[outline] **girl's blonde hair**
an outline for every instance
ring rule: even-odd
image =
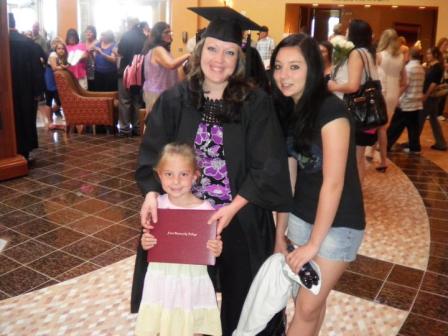
[[[64,64],[64,65],[68,64],[67,57],[68,59],[68,50],[66,45],[62,39],[56,38],[51,42],[52,48],[56,53],[56,50],[58,46],[62,46],[64,50],[64,54],[62,57],[58,55],[57,54],[58,60],[58,64]]]
[[[154,168],[155,171],[157,172],[164,163],[169,156],[178,155],[182,157],[188,161],[193,171],[198,171],[199,169],[197,161],[195,152],[192,146],[188,144],[179,142],[170,143],[165,145],[160,153],[158,161]]]
[[[384,50],[388,50],[393,56],[398,56],[400,52],[400,43],[399,41],[397,32],[393,29],[387,29],[382,32],[378,45],[377,50],[377,52],[380,52]]]
[[[57,44],[60,43],[64,44],[65,46],[65,43],[63,39],[61,37],[57,36],[53,38],[50,44],[51,49],[55,50]]]

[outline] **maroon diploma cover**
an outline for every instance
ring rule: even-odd
[[[215,265],[215,258],[210,250],[205,246],[208,240],[216,239],[217,230],[216,223],[210,224],[206,224],[215,210],[162,209],[161,209],[158,209],[158,222],[154,224],[151,233],[157,240],[157,244],[148,251],[148,262],[158,262],[188,264],[211,265]]]

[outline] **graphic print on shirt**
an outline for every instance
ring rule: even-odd
[[[309,156],[302,153],[298,153],[297,156],[298,168],[306,173],[315,173],[322,170],[322,163],[323,155],[322,150],[319,146],[315,144],[311,144],[309,152]]]

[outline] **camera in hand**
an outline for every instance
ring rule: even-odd
[[[309,262],[306,262],[302,267],[298,273],[299,276],[301,281],[306,288],[311,289],[313,285],[316,286],[319,284],[319,277],[318,273],[317,273]],[[288,245],[287,249],[289,253],[293,251],[295,249],[293,245]]]

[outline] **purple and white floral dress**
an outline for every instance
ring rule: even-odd
[[[216,113],[223,109],[223,100],[212,100],[205,97],[202,109],[202,120],[199,125],[194,144],[196,154],[198,159],[198,163],[202,173],[199,184],[194,187],[194,194],[201,199],[205,199],[210,202],[215,209],[223,206],[231,202],[232,198],[224,150],[223,133],[223,127],[216,117]]]

